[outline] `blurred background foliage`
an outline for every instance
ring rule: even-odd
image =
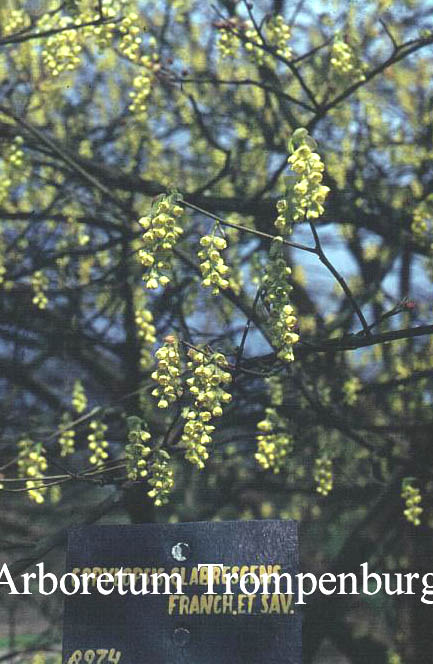
[[[431,65],[433,4],[426,0],[241,1],[151,0],[7,0],[0,7],[0,295],[1,479],[0,550],[17,574],[41,558],[55,570],[64,566],[64,527],[78,523],[283,518],[300,520],[302,568],[313,571],[353,571],[366,560],[378,571],[428,571],[433,557],[432,347],[433,137]],[[417,597],[347,598],[312,598],[305,614],[305,662],[413,664],[429,660],[431,615]],[[289,365],[280,360],[269,334],[269,310],[259,292],[275,229],[276,204],[285,188],[289,138],[298,127],[306,127],[317,142],[330,192],[323,214],[315,223],[323,256],[307,223],[296,223],[290,242],[317,250],[284,245],[300,339]],[[176,404],[161,410],[151,393],[154,352],[168,335],[176,335],[182,357],[191,346],[225,354],[232,377],[232,399],[217,422],[206,467],[200,471],[187,461],[180,443],[182,412]],[[54,663],[60,635],[60,598],[9,598],[1,594],[0,661]],[[143,233],[137,222],[149,212],[156,196],[176,190],[184,200],[183,233],[176,246],[168,286],[146,291],[139,256]],[[148,495],[149,485],[124,473],[128,415],[145,420],[153,445],[165,446],[175,485],[168,503],[158,508]],[[215,223],[228,245],[223,257],[231,272],[229,287],[215,296],[200,283],[199,238],[213,233]],[[270,414],[272,408],[273,432],[286,452],[277,473],[260,465],[254,455]]]

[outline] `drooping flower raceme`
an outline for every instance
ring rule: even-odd
[[[141,120],[146,120],[148,113],[148,106],[149,98],[151,94],[157,72],[161,69],[161,65],[158,53],[154,52],[149,55],[142,56],[140,62],[142,66],[142,70],[134,78],[132,84],[133,89],[129,93],[131,101],[129,109],[134,116]]]
[[[284,399],[284,385],[280,376],[275,375],[271,375],[265,379],[268,395],[269,393],[270,402],[272,406],[282,406]]]
[[[356,376],[354,376],[343,383],[343,401],[348,405],[352,406],[357,402],[358,398],[359,392],[362,386],[360,379]]]
[[[225,264],[220,252],[227,248],[227,243],[224,238],[214,235],[207,235],[201,238],[200,243],[202,249],[198,252],[198,256],[201,261],[200,268],[203,277],[202,284],[205,288],[212,288],[212,295],[218,295],[221,289],[224,290],[228,288],[230,284],[229,280],[230,272],[230,268]]]
[[[48,303],[48,299],[45,292],[48,287],[48,279],[46,275],[41,271],[36,271],[33,275],[31,280],[31,284],[34,294],[32,301],[39,309],[45,309]]]
[[[269,20],[266,25],[266,39],[268,44],[276,48],[276,53],[284,58],[289,59],[292,57],[292,49],[287,45],[291,37],[291,28],[285,21],[282,15],[278,14]]]
[[[84,388],[80,380],[76,380],[74,383],[72,398],[72,405],[75,411],[80,415],[87,407],[88,400],[85,393]]]
[[[187,379],[190,394],[194,397],[193,406],[185,410],[186,421],[181,440],[186,449],[185,458],[200,469],[204,467],[205,463],[209,456],[207,447],[212,441],[211,435],[215,428],[210,422],[212,418],[219,417],[223,414],[223,406],[231,401],[231,394],[224,388],[231,383],[232,378],[231,373],[227,370],[228,364],[226,357],[221,353],[207,353],[201,350],[191,349],[187,352],[190,359],[187,366],[193,375]]]
[[[418,203],[414,209],[411,226],[411,230],[416,238],[421,244],[425,244],[426,240],[431,242],[432,236],[433,201],[433,195],[429,194],[425,199]]]
[[[59,435],[58,442],[60,450],[60,456],[63,457],[73,454],[75,451],[75,431],[72,427],[72,419],[69,413],[67,412],[63,414],[61,422],[61,429],[63,429]]]
[[[130,12],[120,21],[119,30],[121,37],[119,48],[120,52],[128,59],[132,62],[137,63],[140,58],[140,53],[142,42],[141,33],[143,32],[144,26],[140,24],[140,16],[135,12]]]
[[[108,457],[108,450],[109,445],[105,438],[105,434],[108,426],[98,420],[91,420],[90,425],[91,432],[88,436],[88,447],[91,453],[91,455],[89,460],[92,465],[101,465]]]
[[[328,186],[322,185],[324,165],[318,153],[314,152],[316,145],[315,141],[309,135],[306,129],[300,127],[293,134],[289,142],[290,155],[287,161],[296,175],[286,178],[287,186],[285,198],[277,203],[278,216],[275,222],[275,226],[282,234],[291,232],[291,223],[320,217],[324,211],[324,203],[330,190]]]
[[[22,148],[24,141],[23,136],[16,136],[6,151],[4,157],[14,169],[18,169],[22,168],[25,162],[25,154]]]
[[[272,244],[269,258],[262,283],[264,290],[264,298],[269,308],[269,329],[272,341],[277,348],[278,357],[284,361],[289,362],[294,361],[293,347],[299,340],[299,335],[296,330],[297,320],[290,299],[292,287],[289,281],[291,270],[285,260],[282,250],[281,238],[276,238]]]
[[[135,310],[135,321],[137,328],[137,334],[140,345],[140,368],[145,371],[149,370],[153,362],[151,353],[151,349],[156,340],[156,329],[153,323],[153,317],[152,313],[149,309],[142,307]]]
[[[126,464],[126,471],[128,479],[135,481],[144,478],[148,475],[148,458],[151,453],[151,447],[145,444],[151,439],[150,433],[140,427],[129,431],[128,436],[128,443],[125,448]]]
[[[314,479],[316,483],[316,491],[324,496],[329,494],[333,487],[333,483],[332,460],[327,457],[323,456],[315,459]]]
[[[257,451],[255,455],[255,459],[264,470],[271,470],[277,475],[287,464],[287,458],[293,447],[293,437],[286,431],[287,423],[283,418],[279,416],[275,408],[266,408],[266,417],[256,425],[261,433],[257,435]]]
[[[147,431],[145,423],[138,417],[129,417],[128,422],[128,442],[125,448],[127,478],[133,481],[138,481],[146,478],[150,488],[147,495],[154,500],[155,507],[161,506],[167,503],[169,495],[173,488],[174,484],[173,471],[170,465],[170,456],[168,452],[160,448],[155,448],[150,444],[151,434]]]
[[[232,58],[236,56],[242,42],[236,32],[240,30],[241,26],[237,17],[231,17],[226,20],[216,22],[214,25],[218,29],[219,35],[217,43],[218,50],[221,58]]]
[[[155,202],[149,215],[139,219],[139,223],[145,231],[142,238],[143,246],[139,253],[140,262],[150,271],[142,276],[147,289],[156,289],[159,285],[166,286],[170,281],[170,276],[172,267],[173,249],[183,232],[180,220],[184,208],[177,204],[175,196],[164,196],[163,198]]]
[[[156,507],[162,506],[168,502],[169,496],[174,486],[174,480],[173,471],[170,465],[170,454],[165,450],[158,449],[154,452],[151,463],[149,465],[149,470],[150,476],[148,482],[152,488],[148,492],[148,496],[153,499]]]
[[[409,522],[418,527],[421,523],[420,516],[424,510],[421,506],[422,497],[419,488],[415,487],[411,478],[406,478],[402,484],[402,491],[401,495],[405,502],[406,509],[404,511],[404,515]]]
[[[137,334],[139,338],[149,345],[155,343],[156,339],[155,335],[156,331],[155,327],[153,324],[153,316],[151,312],[147,309],[137,309],[135,315],[135,320],[138,330]]]
[[[26,478],[26,487],[28,491],[29,498],[39,504],[44,503],[44,496],[46,489],[43,482],[44,474],[48,467],[45,450],[41,444],[36,444],[31,440],[26,438],[18,442],[18,477],[22,478]]]
[[[166,337],[164,345],[156,351],[155,356],[158,362],[156,370],[151,375],[152,379],[158,384],[152,391],[152,395],[159,399],[158,404],[158,408],[167,408],[181,396],[183,392],[181,376],[182,371],[178,340],[173,335]]]
[[[364,72],[365,66],[359,62],[351,46],[341,39],[335,39],[332,46],[330,63],[336,72],[341,76],[350,77],[353,82],[361,81],[365,80],[365,76]]]
[[[27,158],[23,149],[24,138],[18,134],[4,150],[0,158],[0,204],[7,204],[10,193],[13,187],[21,183],[25,180],[28,171],[29,163]]]

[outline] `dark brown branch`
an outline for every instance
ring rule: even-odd
[[[78,163],[62,148],[58,146],[56,142],[46,136],[11,109],[0,105],[0,111],[9,117],[13,118],[16,123],[26,130],[43,145],[47,147],[72,169],[77,172],[90,184],[97,189],[106,197],[117,206],[124,211],[128,211],[125,205],[116,198],[108,188]]]

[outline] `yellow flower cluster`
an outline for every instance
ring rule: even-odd
[[[266,39],[269,44],[270,45],[276,48],[276,53],[284,58],[289,59],[292,57],[292,50],[287,44],[291,37],[291,28],[285,21],[283,15],[277,15],[272,17],[266,25]]]
[[[227,243],[224,238],[214,235],[206,235],[200,239],[200,245],[204,248],[198,252],[198,256],[201,261],[200,268],[203,277],[202,284],[205,288],[212,287],[212,295],[218,295],[221,289],[226,290],[229,286],[229,279],[230,268],[225,264],[220,252],[227,248]]]
[[[206,446],[212,441],[211,433],[216,428],[208,422],[214,417],[220,417],[223,413],[223,406],[231,401],[231,394],[225,390],[224,386],[229,385],[233,378],[228,370],[228,362],[224,355],[218,352],[209,354],[195,349],[189,349],[188,354],[190,360],[187,365],[188,369],[192,372],[192,376],[186,380],[190,392],[194,398],[193,406],[185,411],[186,421],[181,439],[186,448],[185,458],[200,469],[204,468],[205,462],[209,456]]]
[[[174,12],[176,21],[182,23],[185,21],[185,14],[192,9],[192,0],[172,0],[171,4]]]
[[[139,26],[139,18],[138,14],[134,12],[129,12],[122,20],[119,26],[119,31],[121,34],[121,40],[119,45],[119,49],[122,54],[132,62],[137,63],[140,58],[140,51],[142,44],[142,39],[140,35],[144,28],[144,26]]]
[[[164,345],[156,351],[155,356],[158,361],[157,368],[150,376],[159,384],[152,391],[152,396],[159,398],[158,405],[159,408],[168,408],[170,404],[174,402],[183,395],[181,375],[182,371],[178,340],[173,335],[166,337]]]
[[[263,44],[263,41],[260,36],[259,36],[255,27],[251,21],[246,21],[244,33],[246,40],[244,43],[244,47],[246,51],[251,57],[252,61],[258,65],[264,64],[266,57],[266,52],[261,48],[260,48],[255,44]]]
[[[269,395],[271,404],[274,406],[280,406],[283,404],[284,396],[284,389],[282,381],[280,377],[275,375],[272,375],[265,379],[265,381]]]
[[[59,503],[62,497],[62,490],[60,486],[56,484],[49,486],[49,499],[51,503],[51,504],[55,504]]]
[[[360,379],[356,376],[354,376],[348,380],[344,382],[343,387],[343,401],[348,405],[352,406],[357,402],[358,398],[359,392],[362,386]]]
[[[80,64],[80,56],[82,52],[82,48],[80,30],[71,28],[47,37],[43,43],[42,60],[49,73],[54,77],[59,76],[62,72],[75,70]],[[41,20],[40,25],[41,30],[47,30],[53,28],[66,28],[74,24],[78,24],[82,21],[78,18],[73,21],[70,17],[62,16],[57,23],[53,24],[50,16],[47,24],[44,16]]]
[[[115,22],[108,21],[105,23],[86,27],[83,31],[83,36],[86,38],[93,38],[96,45],[100,50],[104,50],[106,48],[112,43],[115,31],[117,26]],[[104,19],[114,19],[117,13],[114,7],[108,7],[103,5],[102,8]],[[89,12],[83,13],[83,22],[87,23],[92,21],[96,21],[100,18],[99,14]]]
[[[72,405],[75,411],[80,415],[87,407],[88,400],[85,393],[84,388],[80,380],[76,380],[74,384],[72,398]]]
[[[66,233],[72,237],[74,242],[78,243],[78,246],[83,247],[87,245],[90,241],[90,236],[85,225],[78,223],[77,219],[72,215],[68,215],[66,219],[67,225],[66,229]]]
[[[388,652],[388,657],[387,664],[403,664],[402,660],[400,656],[397,652],[393,651]]]
[[[347,43],[340,39],[336,39],[333,44],[331,51],[331,56],[330,63],[339,75],[345,76],[350,75],[354,82],[366,80],[364,72],[365,66],[359,63],[352,48]]]
[[[5,171],[4,165],[0,160],[0,204],[4,204],[7,199],[9,195],[10,188],[12,184],[12,181],[8,174]]]
[[[153,323],[153,316],[150,310],[146,309],[138,309],[135,314],[135,322],[137,326],[137,332],[138,338],[147,344],[152,345],[156,340],[156,329]]]
[[[140,366],[143,371],[147,371],[151,367],[153,362],[150,350],[156,340],[156,329],[153,323],[153,316],[151,311],[144,308],[136,309],[135,316],[135,321],[137,328],[137,335],[141,346],[140,349]]]
[[[91,453],[90,459],[89,460],[92,465],[98,465],[104,462],[108,457],[107,449],[109,445],[105,439],[105,435],[107,428],[105,424],[98,420],[92,420],[90,423],[90,428],[92,432],[87,436],[88,443],[88,447]]]
[[[404,515],[409,522],[413,523],[413,525],[418,526],[421,524],[420,516],[423,511],[421,505],[422,498],[419,489],[413,485],[412,480],[406,478],[402,484],[402,491],[401,495],[405,502],[406,509],[404,511]]]
[[[289,180],[287,210],[279,210],[280,214],[275,223],[278,230],[284,231],[286,224],[286,217],[283,212],[290,214],[293,222],[319,218],[324,213],[324,203],[330,190],[327,186],[322,185],[324,166],[319,154],[313,151],[316,146],[315,142],[308,134],[308,130],[299,127],[293,134],[289,144],[290,155],[288,161],[292,169],[296,174],[296,178]]]
[[[24,166],[25,156],[22,147],[24,141],[22,136],[16,136],[13,140],[5,154],[5,158],[9,163],[9,164],[15,168],[20,168]]]
[[[7,18],[2,27],[2,36],[6,36],[18,33],[23,31],[30,26],[30,18],[27,13],[22,10],[13,9],[9,9],[7,13]]]
[[[49,283],[48,279],[42,271],[37,271],[32,275],[31,282],[31,286],[33,290],[34,294],[32,301],[39,309],[45,309],[48,303],[48,299],[45,293]]]
[[[294,310],[291,304],[285,304],[282,308],[275,323],[275,333],[280,343],[281,347],[278,353],[278,357],[286,362],[294,362],[293,345],[299,341],[299,336],[295,329],[297,324],[297,320],[294,314]]]
[[[149,433],[141,428],[141,426],[128,432],[128,443],[125,448],[126,464],[126,470],[128,479],[135,481],[144,478],[148,475],[148,458],[151,452],[151,448],[144,444],[149,441],[151,437]]]
[[[426,237],[431,232],[433,215],[433,195],[431,194],[419,203],[418,203],[413,212],[411,227],[411,231],[418,240],[424,241]]]
[[[33,656],[32,660],[32,664],[46,664],[46,658],[44,653],[37,653]],[[55,488],[59,488],[57,487],[52,487]]]
[[[269,46],[275,49],[277,54],[287,59],[292,58],[292,51],[287,43],[291,36],[291,28],[285,21],[283,15],[275,15],[266,22],[263,29],[263,38],[259,35],[255,27],[251,21],[246,21],[241,27],[245,35],[244,47],[246,51],[251,57],[254,63],[258,65],[268,64],[269,66],[273,66],[273,58],[267,52],[265,48],[262,48],[258,45]]]
[[[271,338],[278,351],[278,357],[286,362],[294,361],[293,347],[299,340],[299,336],[296,330],[297,320],[290,302],[290,294],[292,290],[289,280],[291,269],[287,265],[282,253],[282,246],[277,238],[271,248],[270,255],[263,280],[264,298],[270,309],[269,324]]]
[[[218,50],[222,58],[236,57],[241,43],[239,37],[231,30],[236,28],[236,19],[228,19],[226,27],[221,26],[219,30],[219,36],[217,44]]]
[[[332,460],[327,457],[320,457],[315,459],[314,479],[317,485],[316,491],[324,496],[328,495],[332,491],[333,485],[333,481]]]
[[[68,413],[64,413],[62,417],[61,424],[61,428],[62,430],[59,436],[58,442],[60,449],[60,456],[63,457],[73,454],[75,451],[75,430],[71,427],[72,419]]]
[[[0,160],[0,204],[4,204],[8,199],[11,189],[14,185],[22,182],[25,178],[28,167],[28,161],[22,148],[24,142],[22,136],[16,136],[5,149]]]
[[[170,466],[170,456],[165,450],[157,449],[153,451],[148,444],[151,438],[150,433],[144,429],[142,420],[136,416],[128,418],[128,443],[125,448],[126,460],[126,471],[128,479],[135,481],[148,477],[148,483],[151,488],[148,492],[148,496],[154,500],[155,506],[162,506],[168,502],[168,497],[174,485],[173,472]]]
[[[165,286],[170,282],[169,275],[171,271],[172,257],[172,251],[183,231],[179,224],[180,218],[183,213],[183,208],[174,201],[172,196],[165,196],[155,203],[150,215],[139,219],[139,223],[145,231],[142,238],[144,247],[139,253],[140,262],[147,268],[151,271],[143,277],[147,289],[157,289],[158,285]]]
[[[266,415],[264,420],[258,422],[257,427],[261,433],[257,437],[257,451],[254,458],[265,471],[271,469],[277,475],[287,464],[287,458],[292,449],[293,441],[292,436],[283,430],[288,426],[284,419],[279,416],[275,408],[265,408]]]
[[[151,94],[156,72],[161,68],[158,53],[153,53],[151,56],[147,55],[141,57],[140,61],[143,67],[143,72],[134,77],[132,85],[133,87],[129,94],[131,101],[128,109],[139,118],[144,119],[147,117],[148,105],[148,99]]]
[[[174,480],[173,471],[170,466],[170,455],[164,450],[155,450],[151,464],[149,464],[149,469],[150,477],[148,482],[152,489],[148,492],[148,496],[154,499],[154,504],[158,507],[167,503],[171,492],[174,486]]]
[[[149,72],[144,72],[133,78],[133,89],[129,94],[131,101],[129,108],[130,111],[138,116],[147,117],[147,101],[152,89],[153,75]]]
[[[266,50],[257,45],[273,47],[277,54],[288,59],[292,57],[292,52],[287,43],[291,36],[291,31],[290,26],[286,24],[282,15],[277,15],[270,18],[266,23],[264,27],[264,39],[259,35],[255,27],[251,21],[240,21],[237,17],[233,17],[215,24],[219,31],[219,37],[217,45],[221,58],[235,57],[239,50],[241,43],[255,64],[261,65],[266,62],[272,64],[272,58],[267,54]],[[244,39],[241,39],[238,34],[243,35]]]
[[[288,186],[287,197],[278,200],[276,206],[278,215],[274,223],[274,224],[278,231],[282,233],[286,236],[291,234],[293,230],[293,222],[294,220],[291,214],[292,210],[289,206],[288,200],[290,195]]]
[[[18,467],[18,476],[21,478],[27,478],[26,485],[28,492],[29,498],[38,504],[44,503],[44,495],[46,492],[46,488],[43,483],[44,473],[47,469],[47,462],[44,447],[40,444],[35,444],[31,439],[24,439],[18,442],[18,459],[17,463]]]

